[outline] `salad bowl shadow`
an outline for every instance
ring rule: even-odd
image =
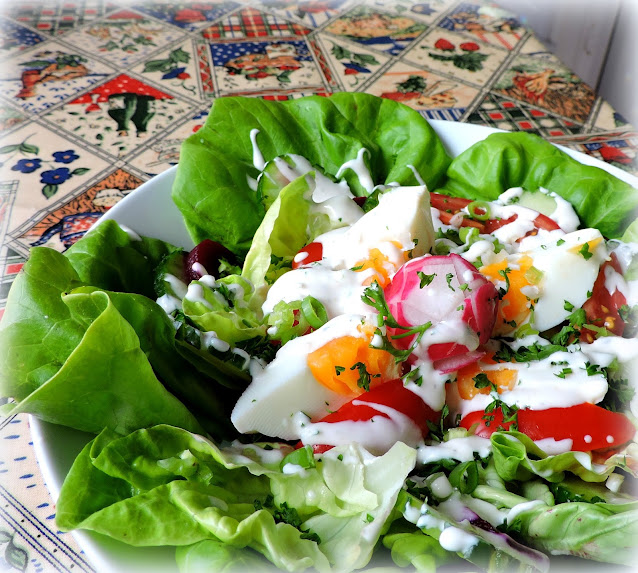
[[[139,234],[161,239],[186,249],[191,249],[194,245],[187,231],[180,213],[171,198],[171,191],[177,168],[173,167],[140,186],[106,213],[97,224],[105,220],[113,220]],[[98,534],[74,530],[73,535],[95,569],[101,572],[126,573],[130,572],[151,571],[155,573],[169,573],[177,571],[172,547],[152,547],[142,548],[132,547]],[[45,482],[55,502],[58,498],[63,481],[76,456],[93,436],[28,416],[36,456]],[[430,121],[449,154],[454,157],[475,143],[498,131],[492,128],[476,125],[443,121]],[[622,170],[570,149],[558,146],[569,155],[584,164],[599,167],[638,189],[638,178]],[[578,565],[560,559],[559,570],[629,571],[624,567],[618,568],[608,565],[578,561]]]

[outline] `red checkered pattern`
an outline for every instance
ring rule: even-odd
[[[207,28],[202,31],[202,36],[208,40],[223,38],[256,38],[302,36],[307,35],[310,29],[296,23],[283,20],[273,15],[268,15],[251,8],[247,8],[223,21]]]

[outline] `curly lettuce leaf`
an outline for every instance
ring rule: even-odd
[[[204,376],[192,353],[185,352],[176,339],[173,324],[159,306],[142,294],[106,291],[85,284],[87,280],[117,289],[134,288],[144,291],[153,286],[134,279],[137,272],[158,263],[172,247],[160,241],[131,238],[116,223],[107,221],[78,242],[70,256],[44,247],[36,248],[14,283],[0,328],[0,394],[15,397],[18,404],[6,406],[13,412],[30,412],[48,421],[96,433],[106,427],[124,432],[163,422],[198,431],[203,429],[194,416],[201,418],[207,430],[220,437],[233,433],[228,414],[238,394],[248,381],[244,377],[237,377],[228,369],[218,369],[214,376],[209,367]],[[102,255],[112,259],[109,268],[118,271],[101,273],[95,270]],[[236,389],[213,392],[217,384]],[[132,270],[125,262],[138,265]]]
[[[176,549],[176,559],[180,571],[184,573],[209,573],[213,571],[217,573],[244,573],[248,571],[256,573],[273,573],[273,565],[257,552],[248,548],[240,548],[212,539],[207,539],[189,546],[181,546]]]
[[[520,187],[534,192],[542,187],[556,193],[571,203],[585,227],[597,227],[606,238],[618,238],[635,218],[638,211],[638,189],[599,168],[582,164],[548,142],[533,134],[519,132],[515,133],[496,133],[477,143],[456,157],[448,169],[446,183],[437,192],[479,200],[493,200],[509,188]]]
[[[215,101],[204,126],[183,143],[173,193],[174,200],[184,217],[187,228],[196,244],[207,237],[220,242],[241,256],[249,250],[252,238],[264,215],[264,209],[256,193],[250,188],[248,178],[256,178],[260,172],[254,167],[250,131],[259,129],[258,145],[266,161],[288,154],[297,154],[323,169],[326,174],[334,177],[342,164],[356,157],[361,147],[368,150],[367,164],[375,184],[395,182],[404,185],[419,184],[408,164],[414,167],[431,189],[442,179],[450,160],[436,133],[419,113],[400,103],[367,94],[342,92],[326,98],[314,96],[283,102],[238,97],[220,98]],[[366,194],[354,173],[348,170],[344,175],[355,195]]]
[[[204,332],[214,332],[218,338],[232,345],[238,342],[264,336],[266,332],[266,328],[257,312],[253,311],[248,305],[253,296],[252,292],[253,288],[243,277],[236,275],[230,275],[219,280],[212,286],[202,281],[192,281],[189,286],[191,290],[197,285],[199,294],[197,298],[185,297],[182,301],[182,308],[184,313],[198,329]]]
[[[176,339],[174,323],[155,302],[141,295],[104,291],[91,287],[80,287],[73,290],[65,300],[77,318],[89,324],[94,314],[92,307],[96,298],[106,294],[113,305],[134,331],[139,341],[139,346],[158,379],[176,397],[195,415],[204,428],[213,436],[219,439],[235,436],[236,432],[229,420],[230,413],[237,399],[248,383],[247,376],[206,352],[208,362],[214,364],[214,368],[208,368],[203,372],[194,353],[186,353]],[[117,383],[107,378],[100,382],[113,385]],[[155,423],[164,422],[160,418]]]
[[[321,549],[338,572],[362,568],[369,562],[375,545],[380,537],[387,529],[396,503],[407,477],[414,467],[416,460],[416,450],[398,441],[385,455],[376,458],[358,445],[336,448],[329,457],[324,454],[324,459],[330,459],[332,467],[326,466],[323,473],[326,484],[342,501],[362,503],[363,511],[354,510],[350,515],[338,516],[323,512],[308,519],[304,524],[321,537]],[[355,482],[358,473],[361,484]]]

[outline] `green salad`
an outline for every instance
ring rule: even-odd
[[[0,395],[13,398],[4,413],[28,412],[43,420],[94,434],[72,465],[57,501],[56,521],[61,530],[88,529],[135,546],[174,546],[179,571],[350,571],[375,566],[421,571],[546,572],[582,560],[633,566],[638,532],[636,416],[638,401],[634,394],[638,363],[638,189],[596,167],[582,164],[539,137],[524,133],[494,133],[452,159],[426,119],[403,104],[365,94],[342,93],[282,102],[233,97],[216,100],[204,126],[183,143],[172,195],[196,247],[190,251],[104,220],[65,252],[37,246],[13,284],[0,326]]]

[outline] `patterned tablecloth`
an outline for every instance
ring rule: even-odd
[[[638,132],[553,55],[512,15],[491,4],[453,0],[366,2],[347,0],[313,0],[295,3],[287,0],[214,0],[194,2],[115,0],[3,1],[0,12],[0,314],[10,287],[33,245],[48,245],[63,251],[75,242],[104,212],[145,181],[178,162],[180,141],[203,125],[213,98],[238,94],[280,100],[341,91],[364,91],[403,102],[429,118],[476,123],[512,130],[533,132],[633,172],[638,172]],[[34,572],[93,570],[73,538],[55,528],[55,508],[39,471],[32,446],[26,415],[0,418],[0,569]]]

